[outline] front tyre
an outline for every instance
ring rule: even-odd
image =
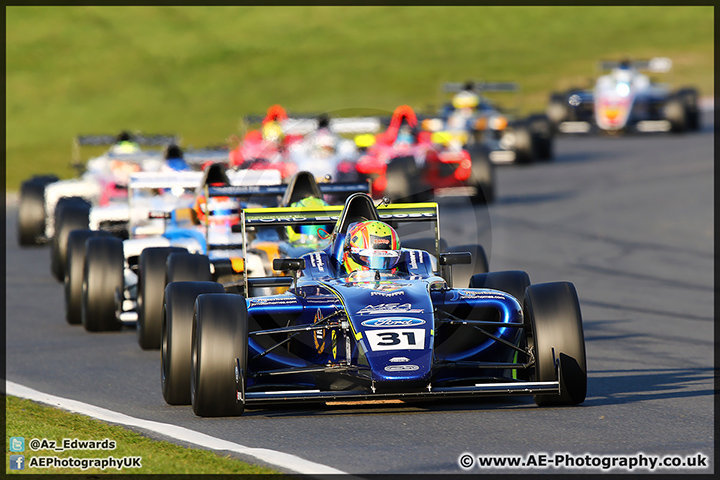
[[[221,284],[213,282],[187,281],[169,283],[165,290],[163,315],[161,353],[161,380],[163,396],[167,403],[173,405],[189,405],[191,401],[190,391],[192,336],[192,328],[195,300],[199,295],[207,293],[224,293],[224,289]]]
[[[551,405],[576,405],[585,401],[587,386],[587,372],[584,336],[580,308],[576,290],[572,283],[563,282],[530,285],[525,292],[524,312],[526,319],[531,325],[531,333],[528,343],[533,346],[535,357],[535,381],[545,382],[558,380],[556,362],[559,366],[560,394],[538,394],[534,396],[535,403],[540,406]]]
[[[56,206],[54,217],[54,224],[55,232],[52,239],[51,250],[51,270],[54,276],[59,282],[63,282],[65,274],[64,270],[66,262],[67,252],[67,243],[70,232],[74,230],[85,230],[89,229],[89,225],[90,203],[81,198],[76,197],[62,198]]]
[[[182,281],[206,281],[208,282],[212,280],[212,274],[210,268],[210,262],[208,256],[199,254],[192,254],[186,251],[181,252],[175,252],[170,254],[167,259],[167,283]]]
[[[471,158],[471,165],[472,173],[471,180],[476,188],[476,193],[471,199],[472,204],[489,204],[494,202],[495,198],[495,175],[494,166],[491,162],[489,156],[489,150],[481,145],[468,148],[468,152]]]
[[[204,294],[197,297],[192,329],[191,373],[191,401],[193,410],[196,415],[210,417],[241,415],[244,410],[245,377],[247,379],[248,319],[246,300],[240,296],[228,294]]]
[[[57,176],[37,176],[23,182],[21,186],[18,210],[17,233],[17,238],[19,246],[31,246],[42,245],[45,232],[46,213],[45,208],[45,189],[47,185],[58,180]]]
[[[68,237],[67,254],[64,280],[65,306],[66,321],[70,324],[82,324],[82,319],[83,278],[84,272],[86,245],[86,241],[90,238],[102,236],[110,236],[110,234],[104,231],[82,230],[73,230]]]
[[[116,294],[122,296],[124,281],[124,258],[122,240],[111,237],[95,237],[87,239],[82,288],[81,320],[85,329],[90,332],[96,332],[120,330],[122,325],[116,314]]]
[[[185,252],[185,249],[174,247],[151,247],[143,250],[139,259],[137,310],[138,310],[137,329],[138,343],[143,350],[154,349],[160,349],[161,345],[162,311],[164,290],[166,285],[167,258],[170,254],[176,252]]]

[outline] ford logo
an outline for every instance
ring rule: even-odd
[[[406,327],[417,326],[425,324],[425,320],[416,318],[394,317],[387,317],[385,318],[379,318],[363,321],[360,325],[367,327]]]

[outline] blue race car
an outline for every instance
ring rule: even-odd
[[[506,271],[474,274],[467,288],[452,288],[452,265],[470,262],[470,253],[439,253],[438,206],[434,203],[375,205],[369,195],[360,193],[349,196],[344,206],[319,209],[289,208],[244,209],[242,227],[244,232],[264,226],[332,225],[329,247],[294,258],[275,259],[273,268],[291,273],[284,277],[244,279],[244,295],[230,293],[233,286],[207,282],[172,282],[166,287],[162,337],[161,375],[164,399],[170,404],[190,404],[198,416],[232,416],[256,405],[357,400],[419,399],[485,395],[533,394],[537,405],[575,405],[583,402],[586,395],[586,367],[584,337],[578,298],[573,284],[565,282],[531,285],[526,272]],[[434,256],[426,251],[401,247],[397,231],[406,222],[432,222],[435,240]],[[258,291],[283,293],[257,296]]]

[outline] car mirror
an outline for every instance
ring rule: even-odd
[[[301,258],[280,258],[273,260],[273,269],[277,271],[296,271],[305,269],[305,260]]]
[[[442,266],[448,266],[462,264],[471,264],[472,256],[470,252],[449,252],[440,254],[439,263]]]

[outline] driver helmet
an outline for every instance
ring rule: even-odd
[[[131,154],[139,152],[140,148],[138,144],[132,139],[132,135],[128,131],[123,131],[118,135],[116,144],[111,148],[111,152],[115,154]]]
[[[264,140],[277,144],[281,143],[284,138],[284,135],[280,123],[276,121],[271,121],[262,126],[262,135]]]
[[[167,167],[171,170],[176,171],[189,171],[190,169],[189,165],[185,161],[183,157],[183,152],[181,148],[174,144],[172,144],[167,146],[164,153],[165,163]]]
[[[479,103],[479,96],[475,93],[471,91],[467,90],[463,90],[454,96],[452,100],[452,104],[455,109],[464,109],[466,108],[473,109],[477,107]]]
[[[194,209],[199,221],[203,223],[207,222],[211,225],[222,225],[231,226],[239,223],[240,219],[240,203],[238,199],[230,197],[210,197],[209,200],[202,194],[196,198]]]
[[[317,132],[312,142],[312,148],[316,157],[321,158],[328,158],[335,154],[336,148],[336,138],[326,129],[322,129]]]
[[[320,231],[324,228],[320,225],[302,225],[295,228],[288,226],[286,228],[286,233],[288,242],[296,246],[319,246],[330,237],[325,233],[321,235]],[[314,197],[307,197],[291,204],[291,207],[297,207],[324,208],[329,204],[321,199]]]
[[[416,140],[415,133],[409,125],[405,124],[401,126],[398,132],[395,143],[397,145],[410,145],[414,144]]]
[[[345,240],[343,260],[343,265],[347,273],[363,270],[378,270],[393,271],[401,257],[400,239],[396,231],[386,223],[379,221],[364,221],[350,225]]]

